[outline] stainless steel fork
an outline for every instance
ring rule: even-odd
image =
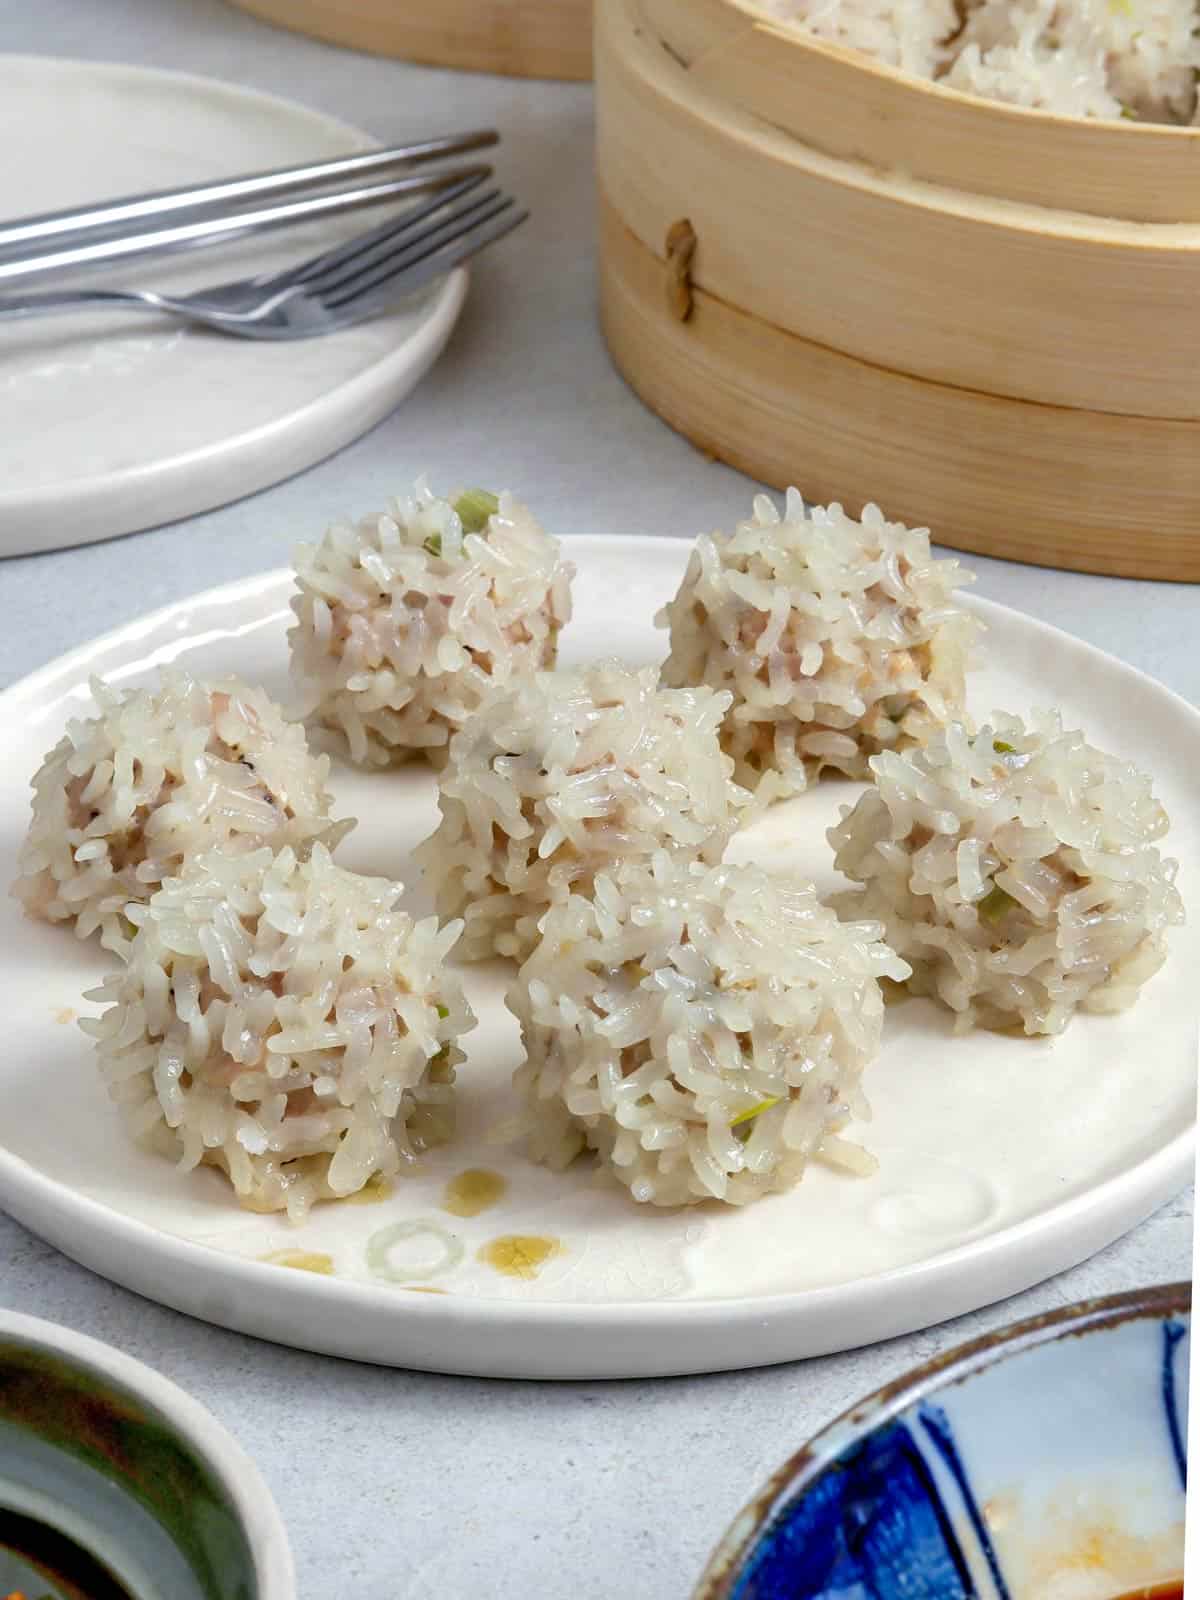
[[[137,290],[71,290],[0,294],[0,321],[43,314],[105,308],[165,313],[218,331],[250,338],[283,340],[319,336],[377,315],[398,299],[442,275],[519,226],[529,212],[513,210],[514,201],[495,188],[476,193],[488,174],[486,169],[440,192],[434,199],[305,262],[279,272],[218,285],[182,297]]]

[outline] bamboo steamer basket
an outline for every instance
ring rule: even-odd
[[[596,33],[601,319],[616,365],[650,406],[706,452],[778,487],[796,482],[811,500],[838,499],[855,511],[874,499],[891,515],[931,526],[940,541],[987,555],[1106,573],[1200,582],[1200,130],[1064,118],[979,100],[901,74],[773,23],[744,0],[599,0]]]
[[[592,72],[592,0],[231,0],[234,5],[262,19],[332,43],[427,64],[506,75],[561,79],[590,79]]]

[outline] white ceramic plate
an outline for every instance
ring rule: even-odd
[[[24,922],[11,898],[0,905],[0,1011],[8,1035],[0,1063],[0,1205],[80,1262],[152,1298],[238,1330],[346,1357],[469,1374],[550,1377],[638,1376],[752,1366],[849,1348],[931,1324],[1023,1289],[1106,1245],[1185,1185],[1191,1169],[1196,1079],[1200,907],[1200,714],[1162,687],[1072,638],[995,605],[982,604],[989,662],[972,681],[974,710],[1056,704],[1097,741],[1150,769],[1174,823],[1170,842],[1193,923],[1173,936],[1171,959],[1133,1011],[1117,1018],[1079,1017],[1056,1042],[994,1036],[952,1037],[947,1014],[920,1000],[889,1010],[884,1051],[865,1076],[875,1121],[858,1132],[881,1162],[870,1180],[813,1169],[796,1191],[736,1212],[710,1206],[670,1213],[637,1207],[623,1190],[598,1186],[585,1161],[559,1177],[486,1140],[505,1113],[519,1037],[500,1003],[505,971],[469,970],[468,993],[481,1019],[460,1078],[462,1138],[380,1201],[318,1207],[305,1227],[240,1212],[215,1171],[188,1174],[128,1146],[73,1020],[104,958],[63,929]],[[27,816],[26,780],[69,716],[87,705],[90,672],[127,684],[172,659],[202,673],[233,670],[285,697],[288,576],[276,572],[172,606],[68,656],[0,695],[0,877],[8,881]],[[636,662],[660,659],[664,642],[649,620],[679,581],[688,549],[679,541],[575,538],[576,617],[564,636],[564,662],[612,652]],[[435,819],[435,780],[423,769],[386,774],[335,773],[340,808],[363,819],[341,853],[346,865],[408,878],[408,855]],[[828,888],[835,882],[823,831],[856,787],[830,783],[776,811],[739,841],[738,849],[775,863],[792,860]],[[499,1171],[508,1190],[492,1208],[465,1219],[444,1209],[446,1184],[466,1168]],[[487,1246],[505,1235],[556,1239],[559,1249],[539,1267],[525,1246],[523,1275],[511,1276],[488,1264]],[[327,1274],[289,1268],[263,1258],[298,1251]]]
[[[0,328],[0,437],[5,440],[0,500],[0,556],[67,547],[184,518],[272,485],[343,447],[394,409],[439,355],[466,294],[466,273],[460,269],[384,317],[324,338],[284,343],[232,339],[155,317],[112,312],[38,318]],[[0,145],[22,157],[0,163],[0,219],[82,204],[100,197],[170,188],[250,171],[300,164],[372,147],[375,141],[339,121],[275,97],[188,75],[123,66],[0,55]],[[388,213],[379,209],[177,258],[148,259],[85,280],[181,291],[285,265],[379,221]]]

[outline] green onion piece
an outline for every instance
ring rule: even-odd
[[[730,1126],[735,1128],[739,1125],[748,1123],[764,1112],[782,1102],[784,1096],[774,1096],[761,1101],[741,1112],[731,1120]]]
[[[437,1013],[440,1019],[445,1020],[449,1015],[449,1009],[445,1006],[439,1003],[436,1006]]]
[[[994,748],[997,753],[1015,753],[1015,747],[1003,740],[994,740]]]
[[[459,518],[466,533],[478,533],[484,529],[490,517],[499,511],[499,498],[489,491],[477,488],[466,491],[453,503],[453,507]]]
[[[995,886],[978,904],[979,913],[986,921],[995,922],[1018,903],[1013,896],[999,886]]]
[[[429,1060],[428,1065],[434,1082],[444,1082],[448,1081],[446,1074],[449,1068],[450,1044],[444,1044]]]
[[[1119,115],[1121,119],[1138,122],[1139,118],[1136,112],[1127,106],[1122,106],[1119,111]]]
[[[432,555],[436,557],[440,557],[442,553],[442,540],[440,534],[434,533],[424,541],[424,549]]]

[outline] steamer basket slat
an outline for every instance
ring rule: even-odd
[[[645,0],[644,11],[654,37],[685,67],[695,86],[828,154],[882,166],[934,184],[1035,205],[1139,221],[1200,222],[1200,141],[1192,130],[1150,124],[1137,126],[1029,113],[1002,103],[976,99],[899,76],[852,52],[816,41],[797,44],[794,35],[726,0]]]
[[[591,78],[591,0],[230,0],[234,5],[264,20],[335,44],[432,65],[507,75],[565,79]]]
[[[931,524],[942,541],[991,554],[1105,572],[1200,581],[1200,364],[1193,357],[1200,325],[1200,180],[1188,190],[1189,222],[1138,219],[1161,202],[1147,200],[1149,150],[1168,151],[1171,182],[1200,169],[1200,130],[1088,123],[991,105],[920,83],[761,21],[739,0],[602,0],[596,34],[598,174],[602,193],[601,272],[604,327],[619,368],[650,405],[704,448],[765,480],[856,506],[876,498],[888,513]],[[697,240],[689,269],[692,316],[679,321],[678,283],[665,258],[668,231],[686,218]],[[900,149],[919,179],[888,166],[887,151]],[[1085,181],[1073,209],[1064,209],[1073,170]],[[1143,188],[1108,187],[1135,175]]]
[[[1200,581],[1196,510],[1200,500],[1200,424],[1098,415],[958,391],[872,366],[778,331],[699,290],[687,323],[662,315],[664,263],[628,232],[614,208],[602,199],[602,316],[605,334],[618,366],[645,402],[705,452],[780,488],[795,483],[817,504],[839,499],[856,515],[868,499],[910,524],[931,526],[938,540],[966,550],[1043,565],[1152,578]],[[1154,503],[1152,524],[1144,511],[1147,498]]]

